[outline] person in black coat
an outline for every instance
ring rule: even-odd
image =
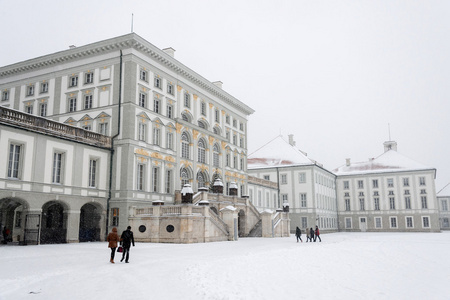
[[[301,238],[301,229],[298,227],[296,227],[296,232],[295,234],[297,238],[297,243],[300,239],[301,242],[303,242]]]
[[[128,263],[129,261],[129,253],[131,245],[132,244],[134,248],[135,245],[133,233],[131,230],[131,226],[129,226],[128,225],[127,230],[123,231],[123,232],[120,239],[120,245],[124,246],[123,247],[123,252],[121,262],[125,259],[125,262]]]
[[[310,236],[311,242],[313,239],[315,243],[314,232],[313,228],[310,228]]]

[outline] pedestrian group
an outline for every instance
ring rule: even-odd
[[[320,243],[321,242],[320,233],[318,226],[316,226],[315,230],[311,227],[310,229],[306,228],[305,229],[306,238],[306,242],[310,241],[311,242],[316,242],[316,241],[318,238]],[[299,242],[299,239],[302,243],[301,234],[302,232],[300,228],[296,226],[296,230],[295,234],[297,239],[297,242]]]
[[[129,263],[129,253],[131,245],[135,246],[134,237],[133,233],[131,230],[131,226],[128,226],[126,230],[122,232],[120,238],[117,232],[117,227],[112,228],[112,231],[107,235],[108,246],[111,250],[110,262],[115,264],[114,259],[116,250],[122,253],[121,263],[125,258],[125,263]],[[118,243],[121,245],[117,250]]]

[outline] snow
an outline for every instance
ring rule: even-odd
[[[289,238],[242,238],[238,241],[195,244],[166,244],[138,243],[130,250],[130,264],[120,263],[116,255],[116,264],[109,263],[109,250],[106,242],[31,246],[0,246],[0,299],[154,299],[429,299],[448,299],[450,294],[449,286],[450,250],[450,232],[437,233],[344,233],[322,234],[322,243],[296,243],[294,235]]]
[[[408,171],[429,170],[433,169],[415,161],[401,154],[394,150],[389,150],[376,158],[372,159],[367,162],[361,162],[353,163],[349,166],[344,165],[332,171],[337,175],[354,175],[359,174],[378,173],[393,172]]]

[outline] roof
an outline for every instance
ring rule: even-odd
[[[280,167],[302,165],[314,165],[315,161],[310,159],[300,150],[296,147],[290,144],[279,135],[257,150],[249,155],[247,161],[248,165],[248,169],[252,169],[274,167]]]
[[[438,189],[437,196],[440,197],[450,197],[450,181],[448,184],[439,190]]]
[[[366,162],[360,162],[352,163],[348,166],[344,165],[332,171],[338,176],[347,175],[359,175],[377,173],[402,172],[405,171],[433,170],[435,169],[424,165],[413,160],[401,154],[394,150],[388,150],[376,158],[371,159]]]

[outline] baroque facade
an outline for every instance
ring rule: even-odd
[[[52,206],[52,213],[59,222],[50,226],[55,228],[61,225],[67,230],[59,234],[59,240],[68,242],[79,241],[81,204],[96,203],[89,209],[98,215],[95,230],[99,232],[93,239],[98,241],[113,225],[123,229],[128,225],[129,214],[133,207],[146,206],[156,200],[174,204],[174,193],[188,182],[195,190],[209,185],[217,177],[222,179],[227,189],[234,181],[243,196],[247,190],[247,117],[255,111],[223,90],[221,82],[210,82],[175,59],[173,48],[159,49],[135,33],[126,35],[36,58],[0,68],[1,106],[41,119],[59,122],[82,130],[84,134],[93,133],[110,138],[107,147],[91,150],[77,144],[76,138],[53,141],[41,133],[15,134],[9,127],[2,132],[1,146],[9,158],[4,157],[0,167],[0,221],[13,229],[23,227],[32,205],[35,216],[46,217],[46,206]],[[91,182],[90,161],[96,161],[96,184]],[[10,217],[20,206],[24,213]],[[41,171],[45,173],[41,180],[35,180]],[[103,219],[108,219],[108,229],[103,224]],[[44,200],[38,203],[33,200],[40,197]],[[73,198],[80,202],[76,206]],[[69,226],[73,230],[68,234]]]

